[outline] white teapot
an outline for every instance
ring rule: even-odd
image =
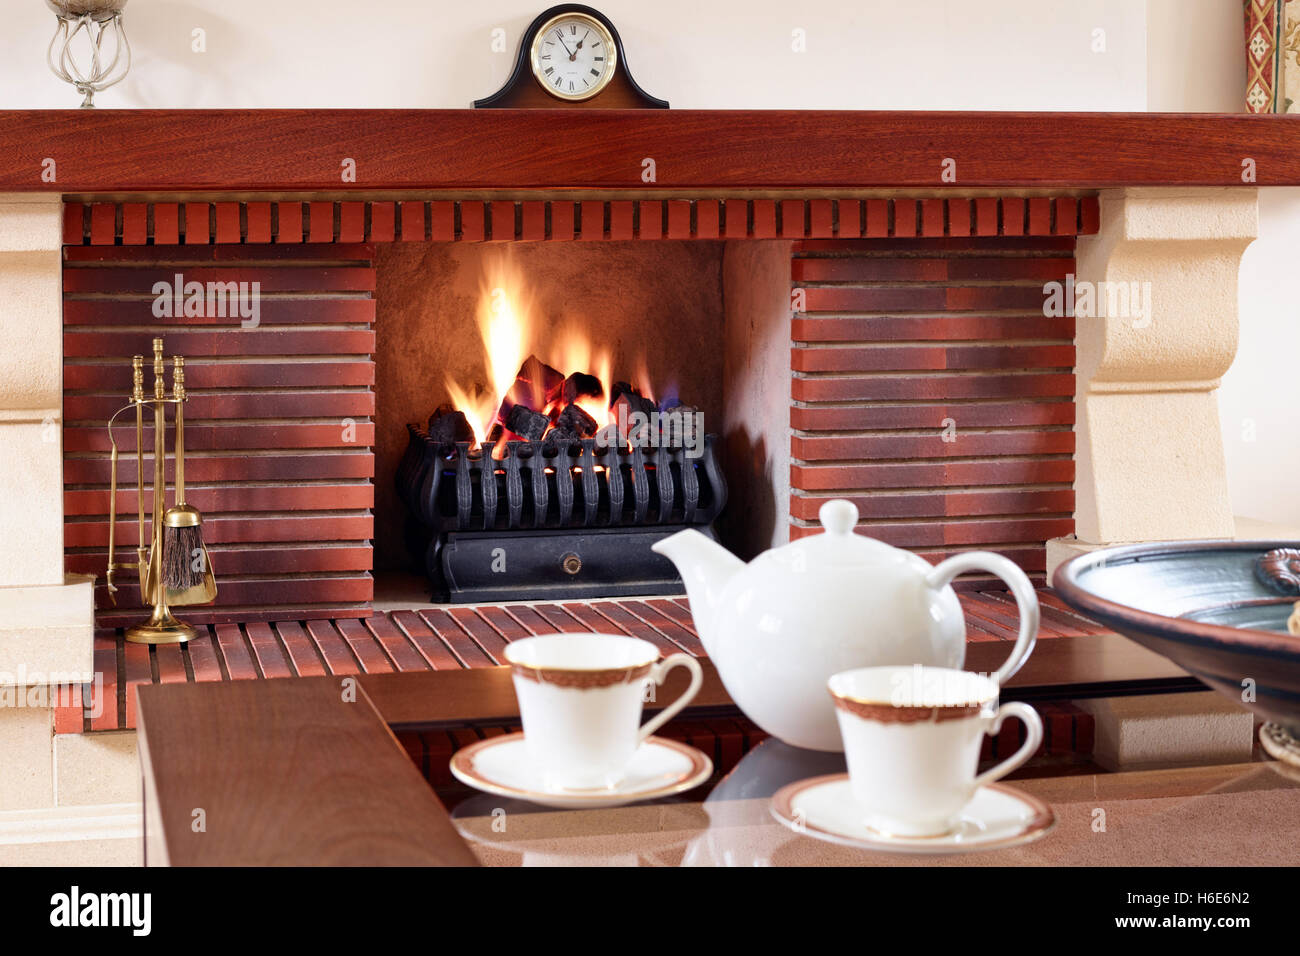
[[[1000,684],[1017,671],[1032,651],[1041,616],[1034,588],[1020,567],[992,552],[964,552],[933,566],[919,556],[854,533],[859,511],[851,502],[835,498],[818,511],[824,531],[765,552],[746,564],[698,531],[685,530],[656,543],[652,549],[672,560],[685,582],[697,632],[734,703],[761,728],[789,745],[825,751],[841,751],[843,747],[826,681],[836,672],[866,666],[912,664],[962,668],[965,654],[965,624],[962,609],[950,582],[961,573],[978,570],[994,573],[1010,587],[1019,608],[1019,633],[1006,663],[990,677]]]

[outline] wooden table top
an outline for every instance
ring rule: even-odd
[[[428,784],[396,742],[389,726],[435,726],[518,717],[508,667],[453,671],[142,686],[139,692],[139,748],[144,779],[146,863],[153,865],[472,865],[476,860]],[[1005,686],[1004,699],[1042,700],[1200,689],[1200,685],[1171,663],[1115,634],[1042,641],[1026,666]],[[685,717],[733,707],[712,665],[704,660],[706,684]],[[1007,651],[999,642],[969,645],[967,667],[976,671],[993,671]],[[673,700],[686,676],[679,670],[670,675],[662,699]]]
[[[770,796],[781,784],[826,772],[823,767],[780,766],[783,745],[769,739],[758,747],[702,802],[642,804],[604,810],[567,811],[547,810],[482,794],[457,805],[452,821],[483,865],[688,866],[1112,866],[1219,867],[1300,865],[1300,773],[1275,762],[1019,779],[1009,785],[1049,803],[1056,821],[1052,829],[1034,842],[993,851],[941,855],[876,852],[834,844],[792,831],[771,817]]]

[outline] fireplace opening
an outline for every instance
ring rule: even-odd
[[[716,407],[721,346],[719,247],[649,249],[642,243],[611,244],[594,257],[554,247],[529,251],[486,245],[464,256],[455,273],[446,268],[447,246],[410,253],[407,246],[380,260],[380,271],[417,268],[433,276],[454,275],[451,288],[432,290],[436,301],[460,301],[455,282],[479,275],[474,330],[445,348],[445,373],[428,367],[422,401],[432,408],[426,421],[407,422],[407,445],[394,473],[394,486],[405,513],[403,543],[437,601],[548,600],[676,593],[683,588],[672,564],[650,549],[655,542],[689,526],[709,534],[727,499],[717,433],[708,431],[705,411],[690,401],[696,391]],[[380,303],[378,392],[386,390],[388,361],[401,362],[405,353],[386,349],[385,315],[418,307],[400,300]],[[714,340],[692,359],[664,359],[697,336]],[[388,449],[380,445],[381,474],[389,463]],[[392,284],[430,294],[428,285]]]

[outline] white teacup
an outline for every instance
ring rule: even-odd
[[[885,834],[912,837],[939,836],[955,830],[961,810],[979,789],[1018,768],[1036,752],[1042,740],[1042,722],[1031,706],[1015,702],[998,705],[999,686],[987,676],[950,669],[916,665],[863,668],[834,674],[828,682],[844,744],[852,794],[864,811],[866,826]],[[1006,717],[1019,718],[1027,727],[1027,739],[1015,754],[983,774],[976,775],[983,736],[997,733]]]
[[[546,790],[594,790],[615,787],[622,779],[640,743],[687,705],[700,689],[703,674],[697,660],[679,652],[659,661],[659,650],[648,641],[625,636],[593,634],[559,634],[524,639],[509,644],[504,655],[513,668],[513,681],[519,703],[526,751]],[[648,687],[661,684],[672,667],[687,667],[692,677],[686,692],[647,723],[639,724]]]

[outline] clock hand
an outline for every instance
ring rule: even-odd
[[[590,31],[589,30],[584,33],[584,37],[577,43],[576,49],[582,49],[584,41],[589,35]]]
[[[568,55],[571,62],[575,60],[576,53],[570,51],[564,41],[562,34],[557,29],[556,34],[562,47]]]

